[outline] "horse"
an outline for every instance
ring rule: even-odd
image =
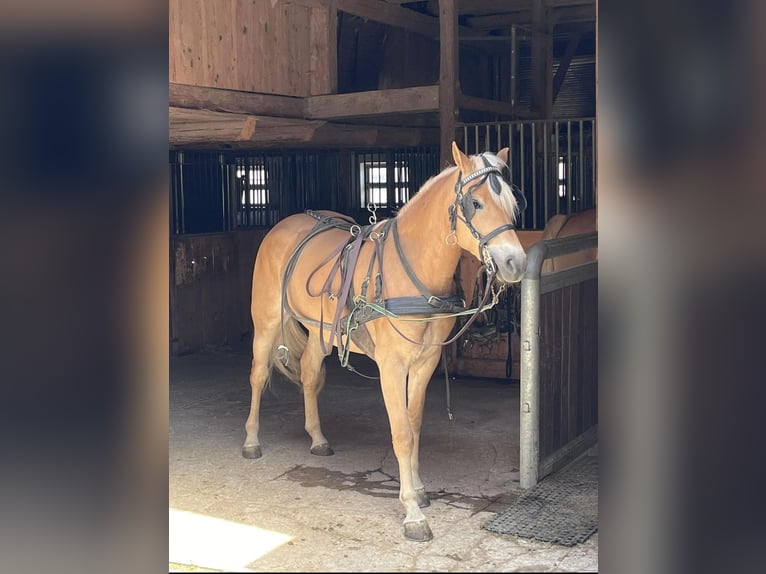
[[[362,227],[343,214],[327,211],[294,214],[279,221],[263,239],[254,263],[251,304],[254,333],[250,381],[252,397],[242,455],[249,459],[260,458],[259,413],[261,395],[273,366],[302,388],[304,396],[305,428],[311,439],[310,453],[321,456],[334,454],[320,426],[317,397],[325,382],[324,358],[337,347],[343,365],[349,352],[366,354],[377,363],[395,454],[399,465],[400,501],[406,512],[403,525],[405,539],[424,542],[434,538],[422,509],[430,504],[419,470],[419,444],[426,389],[441,357],[441,349],[452,330],[458,314],[465,311],[465,302],[454,296],[454,274],[463,249],[471,253],[485,264],[489,282],[502,287],[521,280],[526,266],[526,255],[513,227],[523,200],[502,176],[508,160],[508,149],[468,157],[452,142],[454,164],[428,180],[395,217],[375,222],[374,207],[370,225]]]
[[[560,238],[589,233],[597,231],[597,211],[594,207],[574,214],[557,214],[550,218],[545,226],[541,240]],[[592,248],[548,259],[543,264],[541,271],[545,274],[598,260],[597,259],[598,248]]]

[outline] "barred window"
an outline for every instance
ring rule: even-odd
[[[360,205],[364,207],[373,202],[377,207],[388,208],[399,208],[409,200],[409,167],[405,162],[393,160],[370,159],[366,153],[359,163],[360,185]]]
[[[272,204],[269,177],[263,157],[238,158],[234,173],[235,197],[237,197],[236,214],[236,227],[264,227],[274,225],[279,218],[279,214]]]

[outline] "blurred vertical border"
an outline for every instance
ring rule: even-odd
[[[158,572],[167,567],[167,391],[168,368],[167,4],[151,2],[33,1],[0,5],[0,427],[0,572]]]
[[[766,392],[762,350],[766,323],[766,235],[763,224],[766,205],[763,171],[766,164],[764,2],[667,0],[598,2],[598,175],[601,347],[600,352],[600,453],[602,460],[600,543],[600,568],[606,572],[697,572],[762,571],[766,565],[763,486],[766,482],[766,463],[761,442]]]

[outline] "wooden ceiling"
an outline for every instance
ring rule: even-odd
[[[356,93],[306,97],[291,97],[170,83],[170,146],[264,147],[424,145],[438,145],[439,85]],[[595,21],[595,0],[457,0],[459,43],[483,51],[508,50],[512,25],[522,34],[535,35],[533,23],[543,9],[550,26],[566,31],[568,26],[576,30],[584,24],[592,27]],[[401,28],[435,39],[439,37],[439,0],[269,0],[273,6],[279,3],[303,5],[310,8],[327,7],[362,18]],[[503,114],[508,103],[458,95],[458,108]]]

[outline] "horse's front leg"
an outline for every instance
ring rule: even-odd
[[[405,509],[406,515],[403,523],[405,538],[416,541],[430,541],[433,537],[425,516],[420,508],[415,488],[411,463],[415,444],[415,439],[407,407],[407,371],[400,361],[381,361],[381,387],[390,423],[393,448],[399,464],[400,492],[399,498]]]
[[[430,347],[426,355],[420,358],[410,369],[408,377],[408,413],[410,424],[413,434],[413,446],[410,465],[412,470],[413,484],[418,504],[422,508],[431,505],[419,473],[419,445],[427,387],[439,361],[441,354],[441,347]]]

